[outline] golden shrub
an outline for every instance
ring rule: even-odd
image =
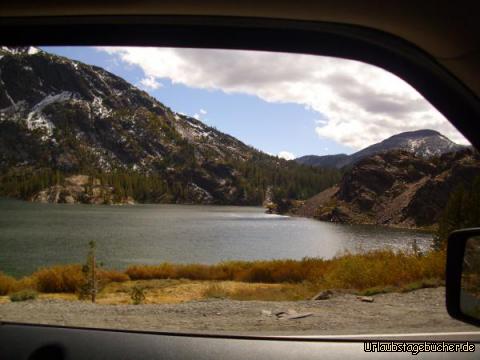
[[[42,268],[31,275],[35,280],[37,289],[38,291],[47,293],[70,292],[75,292],[83,284],[85,280],[81,265],[75,264],[69,265],[59,265],[47,268]]]
[[[13,277],[3,274],[5,273],[0,272],[0,295],[5,295],[7,294],[11,291],[15,290],[17,282],[17,280]]]

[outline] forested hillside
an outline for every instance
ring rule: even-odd
[[[122,79],[100,68],[50,54],[34,48],[1,48],[0,62],[0,195],[36,201],[109,204],[127,202],[226,204],[240,204],[259,205],[274,194],[301,199],[307,198],[337,182],[340,177],[338,170],[314,168],[268,155],[195,119],[176,112]]]

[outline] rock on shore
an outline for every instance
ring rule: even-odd
[[[67,177],[62,184],[52,186],[41,191],[34,195],[31,199],[33,201],[45,203],[61,203],[74,204],[78,203],[91,204],[135,204],[133,198],[129,197],[125,197],[117,200],[113,195],[113,187],[109,186],[101,185],[100,180],[86,175],[72,175],[74,176]]]

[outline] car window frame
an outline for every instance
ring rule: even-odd
[[[380,67],[398,76],[411,85],[431,103],[476,147],[480,148],[480,101],[476,95],[432,57],[416,46],[400,38],[374,29],[344,24],[252,18],[192,16],[57,16],[59,17],[0,18],[0,42],[1,46],[50,45],[122,45],[215,48],[287,52],[339,57],[360,61]],[[0,332],[13,331],[20,338],[33,328],[62,330],[62,328],[45,325],[1,323]],[[331,337],[320,337],[296,336],[296,341],[308,342],[319,341],[330,343],[363,342],[368,335],[355,339],[339,335]],[[278,341],[287,338],[249,336],[239,337],[248,340],[272,339]],[[115,334],[121,333],[127,336],[137,333],[126,330],[101,330]],[[407,340],[409,335],[399,334],[388,338],[397,340]],[[211,335],[188,333],[181,336],[206,338]],[[232,335],[214,335],[218,338],[234,340],[239,338]],[[418,333],[416,340],[428,340],[431,335]],[[94,331],[99,330],[69,327],[63,330]],[[450,334],[437,335],[436,339],[446,339]],[[5,340],[0,340],[0,349],[6,349]],[[158,335],[171,336],[174,334],[154,333]],[[479,342],[478,336],[472,335]]]

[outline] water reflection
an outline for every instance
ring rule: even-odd
[[[432,235],[425,233],[377,226],[345,225],[327,223],[309,219],[264,214],[264,209],[256,207],[161,205],[141,205],[122,207],[106,206],[38,204],[0,199],[0,270],[17,275],[29,273],[40,266],[83,261],[88,241],[96,239],[100,258],[106,267],[123,268],[131,264],[154,264],[165,261],[211,263],[232,259],[251,260],[259,259],[316,257],[331,258],[343,250],[357,251],[390,247],[394,249],[411,248],[414,240],[422,251],[430,246]]]

